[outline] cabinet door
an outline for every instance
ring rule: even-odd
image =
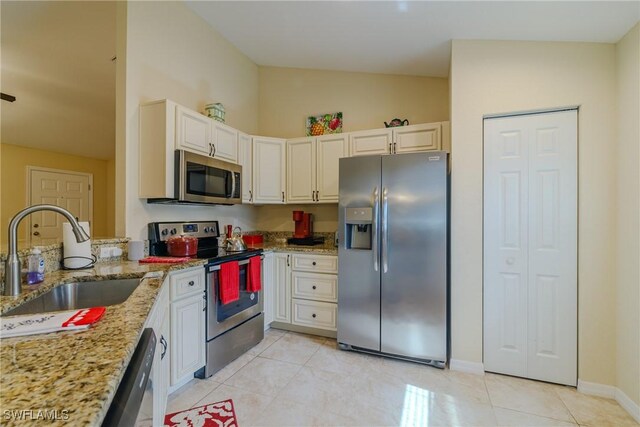
[[[214,145],[213,157],[234,163],[238,163],[238,130],[214,120],[213,123],[213,136],[212,141]]]
[[[285,204],[286,169],[286,141],[282,139],[262,137],[253,137],[253,185],[254,203],[269,204]]]
[[[170,342],[171,374],[171,386],[175,385],[188,378],[192,378],[195,371],[205,365],[205,354],[204,350],[205,340],[205,328],[204,293],[196,296],[184,299],[171,303],[171,338]]]
[[[441,123],[436,123],[422,124],[396,128],[393,130],[394,138],[394,153],[416,152],[427,151],[434,151],[441,150],[442,146],[441,129]]]
[[[280,322],[287,323],[291,323],[291,292],[290,269],[290,254],[276,253],[274,256],[274,276],[275,298],[275,307],[274,320]]]
[[[315,202],[314,193],[316,189],[316,167],[315,138],[300,138],[287,141],[287,188],[286,197],[287,203],[311,203]]]
[[[369,130],[349,133],[349,156],[376,155],[389,154],[391,149],[392,137],[392,129],[378,129],[374,130]]]
[[[275,306],[274,301],[275,303],[274,258],[274,253],[265,253],[263,263],[263,290],[264,316],[265,329],[267,329],[274,319]]]
[[[329,135],[316,138],[316,162],[317,166],[316,201],[323,203],[338,203],[339,189],[339,184],[338,180],[339,172],[339,159],[346,156],[347,141],[348,135]]]
[[[182,149],[206,155],[210,155],[211,129],[211,119],[191,110],[181,106],[176,106],[176,149]]]
[[[168,393],[170,381],[170,359],[169,355],[170,325],[170,311],[169,304],[166,304],[162,318],[159,327],[160,332],[157,337],[158,343],[158,355],[154,359],[153,371],[154,377],[154,394],[153,425],[163,425],[166,410]]]
[[[250,136],[244,133],[240,132],[238,134],[238,162],[242,167],[242,199],[243,203],[253,203],[252,184],[253,171],[252,152],[252,141]]]

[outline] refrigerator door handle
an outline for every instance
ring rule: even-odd
[[[373,193],[373,211],[372,234],[372,243],[373,263],[374,271],[378,272],[379,268],[379,255],[378,251],[379,243],[378,231],[379,205],[379,196],[378,187],[375,187]]]
[[[388,270],[388,192],[386,188],[383,188],[382,199],[382,265],[383,273],[386,273]]]

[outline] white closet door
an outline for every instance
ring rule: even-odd
[[[502,119],[485,120],[485,134],[484,227],[484,362],[486,370],[519,376],[526,376],[527,330],[527,269],[528,265],[527,218],[528,193],[527,170],[527,131],[522,118]]]
[[[491,119],[485,120],[484,243],[484,362],[486,370],[576,386],[577,376],[577,110]]]
[[[577,380],[577,110],[529,116],[529,236],[528,353],[528,377],[536,379],[576,386]]]

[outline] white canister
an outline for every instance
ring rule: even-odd
[[[132,240],[128,242],[128,260],[133,261],[137,261],[144,258],[144,242],[142,241]]]

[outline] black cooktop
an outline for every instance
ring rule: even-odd
[[[156,222],[148,224],[149,238],[149,246],[150,255],[157,256],[167,256],[166,240],[174,236],[188,236],[198,238],[198,250],[195,259],[208,259],[209,265],[213,265],[228,261],[245,259],[263,253],[262,249],[249,249],[245,251],[237,252],[228,252],[224,248],[218,247],[219,226],[217,221],[194,221],[190,222]]]

